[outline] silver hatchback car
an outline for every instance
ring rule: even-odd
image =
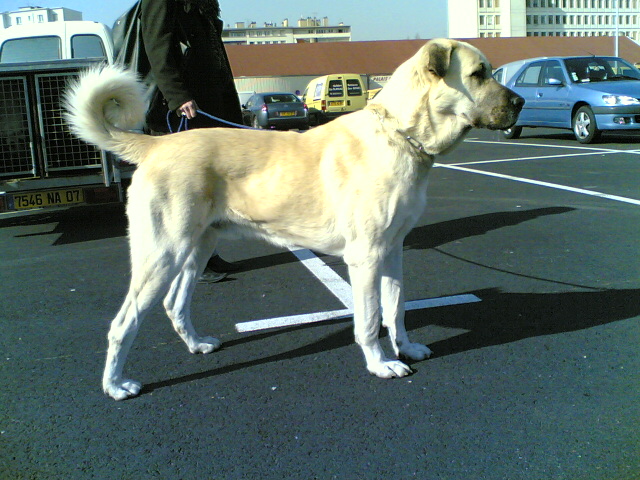
[[[264,93],[257,93],[250,97],[242,107],[243,118],[244,124],[255,128],[270,129],[290,129],[309,130],[309,120],[308,109],[301,99],[292,93],[280,92],[266,92]]]
[[[597,141],[603,131],[626,130],[640,130],[640,71],[633,65],[619,57],[599,56],[583,57],[554,57],[530,59],[498,68],[493,76],[526,100],[515,127],[503,132],[506,138],[517,138],[521,133],[523,127],[547,127],[571,129],[579,143],[591,143]]]

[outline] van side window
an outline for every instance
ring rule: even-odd
[[[30,62],[41,61],[57,60],[62,58],[62,50],[61,39],[57,36],[42,36],[40,37],[34,37],[11,39],[4,42],[0,51],[0,63]]]
[[[344,95],[344,89],[342,80],[330,80],[329,82],[328,95],[330,97],[343,97]]]
[[[320,82],[320,83],[317,84],[316,87],[314,94],[314,100],[320,100],[322,97],[322,95],[324,84]]]
[[[102,40],[99,36],[91,34],[81,34],[77,35],[73,35],[71,39],[71,58],[105,58],[106,54]]]
[[[361,96],[362,94],[362,88],[360,83],[361,82],[356,79],[348,79],[346,80],[347,88],[347,95],[350,96]]]

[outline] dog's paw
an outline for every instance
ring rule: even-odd
[[[201,337],[189,347],[190,352],[194,354],[200,353],[207,354],[217,350],[221,347],[222,344],[221,341],[213,337]]]
[[[416,343],[406,343],[399,348],[399,356],[403,358],[409,359],[415,361],[419,361],[428,358],[432,355],[432,351],[426,346],[422,344]]]
[[[370,373],[380,378],[387,378],[403,377],[409,375],[413,372],[409,366],[400,361],[385,360],[373,365],[371,364],[367,365],[367,368]]]
[[[104,393],[118,401],[139,395],[142,385],[138,382],[131,380],[124,380],[120,382],[105,383],[103,386]]]

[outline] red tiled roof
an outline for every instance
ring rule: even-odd
[[[397,40],[387,41],[311,43],[268,45],[230,45],[226,47],[235,77],[297,76],[302,75],[311,75],[316,76],[333,73],[388,74],[393,72],[401,63],[411,57],[427,40]],[[511,37],[509,38],[489,38],[463,39],[478,48],[486,55],[494,68],[509,62],[526,58],[545,56],[590,55],[614,55],[614,37]],[[640,46],[626,37],[619,37],[619,55],[633,63],[640,61]]]

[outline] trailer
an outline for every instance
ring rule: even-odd
[[[112,155],[80,140],[71,134],[63,114],[62,98],[69,82],[76,78],[82,70],[104,62],[111,63],[113,59],[113,48],[109,28],[95,22],[71,21],[31,26],[27,29],[15,26],[7,29],[0,38],[0,213],[80,205],[122,202],[124,198],[124,186],[133,173],[134,168],[122,163]]]

